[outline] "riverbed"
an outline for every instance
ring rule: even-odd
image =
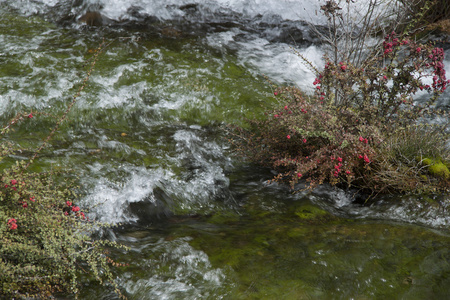
[[[450,293],[449,217],[447,210],[450,195],[385,196],[368,203],[354,202],[354,193],[324,185],[311,192],[294,193],[287,187],[267,182],[275,175],[271,170],[253,165],[234,156],[224,134],[225,124],[244,124],[244,118],[261,117],[265,108],[277,102],[271,83],[297,85],[308,93],[313,87],[314,75],[294,52],[299,51],[320,68],[324,49],[306,22],[321,24],[325,21],[316,12],[322,1],[310,1],[306,6],[292,0],[280,1],[217,1],[152,0],[100,1],[25,0],[0,2],[0,123],[4,124],[19,112],[33,112],[34,117],[19,124],[7,138],[29,149],[13,158],[27,160],[53,128],[57,116],[64,112],[85,76],[92,57],[102,42],[110,44],[100,55],[88,84],[57,134],[32,166],[34,172],[66,167],[79,179],[81,199],[79,203],[91,218],[115,224],[115,228],[102,232],[102,236],[129,246],[129,252],[115,251],[110,255],[125,265],[114,270],[119,286],[128,299],[446,299]],[[80,299],[116,299],[114,293],[84,277]],[[80,19],[86,12],[96,10],[103,16],[100,26],[87,26]],[[448,92],[441,97],[441,105],[448,105],[450,97]]]

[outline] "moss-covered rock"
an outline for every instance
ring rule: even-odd
[[[441,177],[446,179],[450,179],[450,172],[446,165],[445,165],[441,162],[440,162],[428,167],[429,168],[429,172],[433,175],[437,177]]]
[[[427,166],[429,172],[432,176],[441,178],[446,179],[450,179],[450,173],[449,169],[446,164],[445,164],[440,160],[435,160],[430,158],[426,158],[422,160],[423,165]]]
[[[322,217],[328,215],[328,212],[325,211],[321,209],[311,205],[304,205],[297,209],[295,213],[298,216],[302,219],[305,220],[305,219],[309,220]]]
[[[334,218],[331,214],[324,210],[312,205],[303,205],[295,210],[295,215],[299,217],[301,221],[309,223],[320,224],[331,220]]]

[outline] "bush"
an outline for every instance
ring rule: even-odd
[[[101,228],[108,226],[88,219],[82,209],[76,205],[77,198],[75,181],[63,170],[51,170],[47,172],[35,173],[28,171],[28,167],[32,164],[37,155],[51,138],[64,120],[84,87],[95,64],[96,59],[102,48],[100,47],[95,55],[90,69],[79,91],[44,143],[29,160],[14,161],[13,154],[23,149],[19,146],[13,145],[5,141],[8,134],[13,134],[13,128],[17,123],[28,121],[39,114],[27,112],[19,114],[2,129],[0,133],[0,210],[0,296],[8,298],[27,298],[31,297],[46,298],[58,293],[78,295],[78,280],[80,273],[87,272],[101,283],[110,286],[121,296],[110,267],[119,265],[106,256],[109,247],[122,247],[116,243],[92,238],[93,234]]]
[[[353,186],[374,193],[395,191],[400,192],[429,192],[449,190],[450,182],[446,176],[435,176],[440,172],[433,172],[423,166],[423,158],[439,159],[444,164],[449,161],[449,150],[444,146],[449,137],[445,132],[449,123],[439,126],[417,125],[427,118],[439,116],[449,117],[435,105],[437,99],[446,89],[450,81],[446,79],[443,63],[444,55],[443,49],[435,48],[433,44],[422,44],[394,32],[387,34],[383,42],[369,49],[346,47],[349,52],[340,51],[339,45],[349,45],[356,42],[351,34],[345,33],[339,38],[335,19],[346,20],[338,11],[342,9],[333,1],[327,1],[327,5],[322,7],[331,21],[331,35],[328,40],[333,43],[331,54],[325,56],[325,68],[320,72],[302,56],[305,61],[317,74],[314,96],[306,96],[296,87],[278,88],[275,92],[278,102],[277,107],[267,113],[267,120],[249,120],[250,129],[232,127],[230,140],[238,152],[252,160],[271,167],[279,172],[274,181],[289,182],[292,188],[300,180],[306,180],[310,189],[326,181],[334,185]],[[419,103],[413,98],[416,93],[428,93],[428,97]],[[373,27],[366,24],[367,29]],[[367,36],[360,32],[361,37]]]
[[[276,90],[277,97],[282,97],[286,105],[280,109],[268,112],[269,118],[263,121],[249,120],[250,129],[235,128],[235,138],[231,141],[241,153],[255,161],[267,166],[273,167],[280,172],[274,180],[279,181],[289,181],[292,187],[301,179],[307,178],[312,188],[326,181],[335,184],[344,181],[350,183],[356,179],[360,180],[369,167],[375,153],[371,145],[381,142],[380,134],[374,126],[359,126],[359,116],[350,109],[334,111],[325,105],[301,94],[299,90],[293,87]]]

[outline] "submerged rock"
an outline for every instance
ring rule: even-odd
[[[149,196],[138,202],[133,202],[129,204],[129,208],[130,212],[138,218],[138,223],[149,224],[153,223],[159,220],[166,219],[173,215],[171,208],[173,204],[173,200],[160,188],[155,188],[152,195]]]
[[[305,220],[310,220],[321,219],[328,216],[331,216],[328,212],[315,206],[311,205],[303,205],[296,210],[295,213],[300,219]]]
[[[104,23],[104,17],[97,11],[89,11],[85,13],[85,14],[78,18],[77,22],[79,23],[83,23],[89,26],[102,26]]]

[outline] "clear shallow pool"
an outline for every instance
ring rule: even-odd
[[[366,298],[441,299],[449,293],[448,236],[448,195],[415,198],[394,196],[384,198],[369,206],[352,203],[351,194],[324,186],[309,194],[293,194],[286,188],[265,183],[274,175],[268,170],[237,161],[231,154],[227,142],[223,137],[222,124],[242,122],[243,118],[259,114],[275,100],[270,85],[262,78],[263,74],[278,83],[294,83],[307,89],[315,78],[291,50],[293,46],[320,66],[322,51],[301,20],[308,15],[294,9],[291,1],[268,1],[264,9],[256,0],[245,6],[238,1],[211,1],[203,5],[185,1],[160,2],[140,1],[109,2],[81,1],[78,6],[69,1],[24,1],[20,4],[0,1],[0,121],[4,124],[19,111],[35,111],[35,117],[20,124],[8,138],[32,150],[37,148],[54,123],[54,116],[62,113],[85,75],[85,62],[104,39],[113,42],[101,56],[89,83],[63,127],[33,166],[36,171],[56,167],[68,167],[78,176],[82,187],[82,206],[90,208],[91,217],[121,225],[104,236],[131,246],[129,253],[113,252],[115,258],[130,265],[117,269],[117,277],[124,292],[130,299],[362,299]],[[85,27],[75,21],[90,7],[95,7],[113,21],[100,27]],[[110,299],[115,296],[86,279],[82,299]],[[29,159],[29,153],[23,153],[14,158]],[[448,93],[441,101],[448,101]]]

